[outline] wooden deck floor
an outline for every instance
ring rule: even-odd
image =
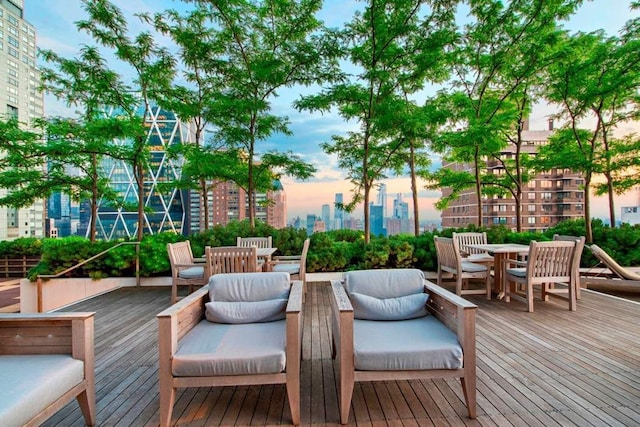
[[[640,304],[585,291],[577,312],[570,312],[562,305],[538,302],[534,314],[525,313],[523,304],[469,297],[479,308],[477,313],[478,415],[476,420],[467,419],[459,384],[456,380],[400,381],[356,384],[349,425],[366,426],[507,426],[550,426],[554,425],[601,426],[640,426]],[[158,426],[157,345],[156,314],[169,305],[169,288],[119,289],[72,307],[66,311],[96,311],[96,342],[97,417],[99,426]],[[174,424],[194,426],[225,425],[267,425],[290,424],[290,418],[284,386],[264,386],[184,389],[178,392],[174,413]],[[328,283],[313,283],[310,288],[305,307],[301,397],[303,425],[338,425],[339,419],[334,366],[330,355],[328,339]],[[74,401],[47,422],[47,426],[83,425],[77,405]]]

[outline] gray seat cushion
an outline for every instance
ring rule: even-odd
[[[424,291],[424,277],[423,272],[417,269],[382,269],[378,270],[363,270],[353,271],[345,273],[344,287],[349,294],[353,293],[357,293],[370,296],[381,299],[399,297],[420,293]]]
[[[354,320],[354,361],[356,370],[419,370],[442,369],[457,369],[463,367],[463,352],[455,334],[433,316],[427,316],[416,319],[390,322],[365,320]]]
[[[466,261],[462,261],[461,265],[462,267],[463,272],[472,272],[470,273],[479,272],[483,272],[487,271],[487,267],[484,265]]]
[[[526,278],[527,272],[526,268],[506,268],[506,273],[516,277]]]
[[[211,376],[257,374],[271,374],[283,372],[286,364],[285,344],[286,338],[286,320],[264,323],[238,324],[219,324],[203,320],[184,336],[173,359],[172,368],[173,375],[178,377],[193,376]]]
[[[196,266],[198,267],[191,267],[180,271],[178,274],[179,277],[184,279],[188,279],[203,278],[204,276],[204,267]]]
[[[21,426],[54,402],[63,394],[84,380],[84,363],[67,355],[1,355],[0,360],[0,424],[4,426]]]

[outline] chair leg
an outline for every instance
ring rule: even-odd
[[[487,267],[487,271],[486,284],[485,282],[486,288],[486,298],[487,300],[491,300],[491,287],[492,289],[491,282],[491,278],[490,274],[489,267]]]
[[[572,311],[576,311],[577,305],[577,287],[579,287],[579,284],[577,280],[571,280],[568,286],[568,290],[569,310]]]
[[[177,285],[174,283],[172,283],[171,298],[171,303],[172,305],[176,303],[177,301]]]
[[[297,375],[287,376],[286,386],[288,399],[292,418],[292,425],[300,425],[300,385],[299,370]]]
[[[168,427],[171,422],[172,412],[175,401],[176,388],[171,387],[167,387],[160,385],[160,413],[159,411],[160,418],[160,427]]]
[[[340,421],[343,425],[348,423],[349,414],[353,392],[354,386],[354,381],[352,376],[350,380],[343,378],[342,371],[340,374]]]
[[[464,377],[460,378],[466,405],[468,410],[468,414],[469,418],[474,419],[476,418],[476,383],[475,378],[467,378]]]
[[[84,418],[87,426],[94,426],[96,421],[95,414],[95,391],[92,386],[91,390],[88,388],[81,393],[77,396],[77,400]]]
[[[534,310],[533,299],[534,301],[533,290],[533,285],[527,283],[526,287],[525,292],[526,290],[527,310],[529,312],[533,312]]]

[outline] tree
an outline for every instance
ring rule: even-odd
[[[443,200],[441,206],[464,189],[474,185],[478,209],[478,225],[483,226],[482,196],[487,192],[506,191],[494,187],[507,185],[488,174],[484,165],[485,160],[499,158],[499,154],[508,143],[507,135],[513,135],[520,127],[523,114],[532,100],[525,101],[518,95],[526,93],[525,88],[532,85],[532,80],[549,62],[549,46],[553,46],[559,35],[557,23],[574,12],[582,0],[554,0],[550,1],[532,0],[515,1],[506,3],[499,0],[470,0],[471,21],[465,27],[457,45],[452,90],[442,92],[438,103],[450,112],[441,133],[434,141],[433,147],[454,163],[469,164],[473,179],[469,182],[469,172],[465,171],[457,177],[451,171],[439,173],[436,177],[456,184],[455,190]],[[512,177],[507,190],[517,197],[521,180],[516,173]],[[440,181],[443,186],[447,181]]]
[[[154,24],[155,28],[163,34],[169,34],[178,47],[182,68],[182,76],[186,84],[173,85],[157,95],[158,102],[165,108],[176,113],[184,121],[189,121],[193,124],[195,143],[200,147],[204,147],[204,133],[208,125],[215,120],[211,106],[215,103],[218,92],[215,76],[217,58],[209,53],[215,49],[215,31],[208,24],[208,14],[198,8],[183,16],[173,9],[152,16],[142,15],[145,20]],[[208,192],[211,186],[207,182],[218,177],[214,165],[206,165],[203,156],[219,157],[217,153],[212,153],[208,150],[192,150],[187,146],[185,162],[191,163],[191,167],[185,166],[182,171],[183,175],[177,188],[188,188],[199,192],[203,206],[204,230],[209,229],[209,209]],[[192,185],[193,179],[197,180],[198,185]],[[212,166],[214,170],[201,170]],[[225,157],[227,151],[219,154]]]
[[[286,117],[279,116],[272,113],[271,102],[280,89],[300,84],[305,85],[327,80],[333,76],[334,64],[330,56],[325,55],[326,47],[324,39],[318,36],[323,29],[321,22],[314,16],[321,6],[320,0],[269,0],[257,1],[235,0],[213,0],[207,1],[191,0],[212,23],[214,28],[208,35],[210,42],[209,46],[210,84],[215,90],[208,111],[213,128],[214,142],[230,148],[242,148],[247,158],[247,191],[249,202],[249,218],[251,226],[255,226],[256,199],[258,164],[267,165],[265,161],[259,159],[258,143],[267,139],[275,133],[290,134]],[[300,171],[298,168],[282,168],[285,173]],[[295,177],[304,179],[310,176],[306,173]],[[314,170],[310,166],[303,170],[310,171]]]
[[[78,58],[66,59],[49,50],[40,51],[40,55],[56,68],[42,68],[42,89],[53,94],[57,98],[64,101],[68,107],[74,106],[81,109],[79,120],[58,118],[51,118],[47,124],[47,149],[50,178],[57,174],[59,185],[76,200],[90,199],[90,214],[89,237],[91,241],[95,241],[98,203],[101,198],[115,202],[115,195],[110,190],[108,181],[102,173],[101,162],[106,156],[122,159],[128,154],[111,142],[116,138],[122,138],[132,132],[130,128],[134,123],[117,118],[107,117],[104,110],[107,106],[133,102],[128,99],[127,88],[121,80],[119,75],[108,68],[104,59],[94,47],[83,47]],[[70,176],[67,172],[69,167],[78,169],[84,174],[80,176]]]
[[[305,97],[297,103],[298,108],[316,111],[327,111],[336,106],[341,116],[348,121],[357,122],[359,129],[344,136],[333,135],[332,142],[323,143],[322,148],[329,154],[337,154],[339,161],[339,166],[347,170],[348,178],[354,186],[352,201],[345,206],[350,211],[362,201],[364,207],[365,241],[369,243],[370,235],[369,206],[370,192],[376,181],[385,178],[385,173],[390,170],[399,170],[406,165],[406,153],[410,151],[408,141],[415,141],[412,135],[401,135],[388,124],[402,121],[401,112],[407,109],[406,94],[413,94],[422,88],[426,78],[441,79],[441,68],[437,65],[443,54],[444,48],[452,40],[453,6],[456,2],[440,1],[406,0],[391,2],[369,0],[363,13],[358,12],[340,35],[340,53],[349,60],[359,73],[348,80],[341,81],[317,95]]]
[[[144,231],[144,212],[146,191],[144,183],[145,171],[148,166],[149,157],[145,124],[148,118],[151,107],[149,103],[170,86],[173,76],[175,63],[172,56],[168,50],[157,46],[151,34],[147,32],[140,33],[133,39],[129,39],[127,22],[120,10],[107,0],[82,0],[83,8],[90,15],[88,19],[77,22],[78,29],[85,31],[102,45],[113,49],[116,57],[132,68],[135,77],[128,92],[135,93],[135,97],[129,96],[119,88],[112,93],[121,97],[110,106],[121,110],[124,117],[134,123],[137,119],[138,126],[131,126],[129,136],[132,141],[129,158],[136,182],[138,197],[138,215],[137,240],[141,242]]]
[[[633,170],[638,164],[637,156],[638,140],[632,137],[617,139],[613,138],[613,130],[622,123],[638,118],[638,89],[640,85],[640,58],[637,54],[639,43],[637,26],[628,25],[622,37],[605,37],[602,31],[587,34],[581,33],[566,38],[559,58],[549,70],[549,83],[546,97],[561,109],[557,117],[567,119],[561,141],[575,146],[554,152],[550,150],[545,152],[544,164],[548,167],[565,165],[566,160],[557,154],[568,150],[577,151],[584,160],[575,165],[585,178],[585,220],[587,241],[591,242],[593,238],[591,228],[591,192],[593,176],[602,173],[607,181],[599,190],[608,194],[611,226],[615,226],[615,213],[613,197],[616,192],[623,192],[640,182]],[[584,127],[590,117],[594,124],[588,129]]]

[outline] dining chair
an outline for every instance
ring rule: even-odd
[[[580,265],[580,261],[585,244],[585,236],[578,236],[563,235],[555,234],[553,236],[553,241],[575,241],[577,244],[576,249],[578,258],[578,262],[575,268],[574,274],[576,278],[577,282],[576,291],[576,299],[579,300],[581,299],[580,273],[579,271]]]
[[[184,285],[189,286],[188,291],[190,295],[193,291],[194,286],[203,286],[207,284],[210,275],[205,274],[205,269],[203,264],[195,263],[189,240],[184,242],[172,243],[167,243],[167,249],[171,266],[172,276],[171,304],[174,304],[178,299],[178,286]]]
[[[258,262],[256,247],[241,247],[228,246],[224,247],[205,247],[205,275],[209,278],[215,274],[226,273],[232,273],[255,272],[262,271],[262,263]]]
[[[308,238],[304,241],[301,255],[279,256],[275,256],[269,261],[268,270],[275,272],[287,272],[294,278],[303,282],[303,298],[307,291],[306,278],[306,259],[310,244],[310,239]]]
[[[580,261],[576,251],[577,241],[557,241],[543,242],[531,241],[527,262],[516,262],[516,265],[525,265],[517,267],[505,269],[505,301],[510,302],[511,297],[526,303],[528,313],[534,311],[534,286],[540,286],[543,298],[550,295],[568,300],[570,311],[576,311],[576,288],[578,278],[575,273],[577,271],[576,264]],[[549,283],[566,285],[566,289],[555,289],[550,287]]]
[[[254,246],[258,248],[272,248],[272,235],[267,237],[237,237],[237,247],[250,247]]]
[[[468,261],[475,262],[485,263],[489,265],[493,264],[494,258],[486,251],[476,248],[471,247],[468,245],[481,245],[488,244],[486,232],[461,232],[463,233],[453,232],[452,236],[453,240],[457,240],[458,246],[462,257]]]
[[[456,240],[446,237],[436,236],[434,237],[438,263],[438,271],[437,282],[438,286],[442,286],[444,279],[444,273],[449,273],[453,275],[455,280],[455,292],[458,296],[474,294],[485,294],[487,299],[491,299],[490,268],[484,264],[463,260]],[[468,289],[470,279],[480,279],[484,280],[484,289]]]

